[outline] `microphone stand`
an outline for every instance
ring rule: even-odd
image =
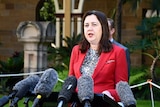
[[[29,107],[28,101],[29,103],[30,98],[25,98],[24,105],[25,103],[25,107]]]
[[[18,107],[18,106],[17,102],[15,105],[10,105],[10,107]]]
[[[91,107],[90,101],[89,100],[85,100],[84,103],[84,107]]]
[[[77,103],[76,102],[72,102],[71,107],[77,107]]]
[[[12,98],[11,102],[10,107],[18,107],[18,104],[16,102],[14,105],[14,100]]]

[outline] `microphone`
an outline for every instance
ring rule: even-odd
[[[0,107],[2,107],[9,102],[9,100],[13,98],[17,92],[16,90],[13,90],[13,92],[7,96],[3,96],[0,100]]]
[[[46,70],[45,70],[36,86],[35,85],[34,92],[37,96],[34,100],[33,103],[32,107],[36,107],[38,104],[40,99],[49,97],[52,92],[52,90],[55,84],[57,83],[58,79],[58,75],[56,71],[54,69],[50,68]]]
[[[120,99],[124,105],[126,107],[136,107],[136,101],[132,92],[130,88],[130,87],[127,82],[123,81],[121,81],[116,84],[116,89],[118,94],[120,98]]]
[[[2,107],[9,102],[9,97],[7,96],[3,96],[0,100],[0,107]]]
[[[86,75],[82,75],[78,80],[77,84],[78,90],[78,97],[80,101],[80,102],[84,104],[84,107],[91,107],[91,106],[90,102],[93,101],[94,97],[94,94],[93,89],[94,91],[93,86],[94,88],[93,83],[94,85],[93,80],[90,76]]]
[[[17,90],[17,93],[16,93],[14,98],[13,98],[11,102],[10,107],[14,107],[20,99],[22,99],[27,93],[28,92],[32,92],[34,88],[38,82],[39,80],[39,76],[37,75],[31,75],[26,78],[15,84],[15,87],[14,85],[13,90]]]
[[[63,107],[63,105],[67,103],[71,98],[72,94],[75,90],[77,85],[77,80],[75,76],[71,76],[67,77],[67,78],[64,82],[63,87],[62,85],[62,89],[59,93],[58,98],[58,102],[59,102],[57,107]]]
[[[8,103],[10,98],[7,96],[3,96],[0,100],[0,107],[2,107],[6,104]]]

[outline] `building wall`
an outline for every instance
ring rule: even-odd
[[[2,43],[2,45],[0,47],[0,60],[5,60],[9,57],[16,51],[22,51],[23,49],[23,44],[17,41],[16,33],[16,29],[18,25],[21,21],[27,21],[29,20],[34,21],[35,19],[35,12],[36,6],[39,0],[0,0],[0,43]],[[133,40],[135,38],[137,38],[136,33],[135,26],[139,23],[142,18],[142,9],[148,7],[148,3],[144,2],[147,4],[141,4],[140,8],[136,11],[136,17],[135,15],[132,11],[131,13],[131,7],[129,4],[125,4],[123,7],[122,24],[122,43]],[[116,1],[114,0],[84,0],[84,5],[83,12],[94,9],[97,10],[104,11],[102,12],[106,13],[107,17],[111,17],[112,13],[116,6]],[[141,55],[136,53],[132,53],[134,54],[131,54],[131,64],[134,66],[139,66],[141,63]]]
[[[0,0],[0,41],[1,45],[0,46],[0,60],[5,60],[9,57],[16,51],[23,51],[23,44],[17,41],[16,33],[16,29],[20,22],[22,21],[35,20],[35,11],[36,5],[39,0]]]

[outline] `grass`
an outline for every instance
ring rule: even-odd
[[[152,102],[149,100],[137,100],[137,107],[152,107]],[[154,107],[160,107],[160,101],[154,101]]]

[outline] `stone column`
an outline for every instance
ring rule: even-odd
[[[30,72],[34,72],[41,71],[47,68],[47,44],[52,43],[55,35],[55,27],[53,23],[49,22],[41,22],[27,21],[23,21],[25,22],[20,22],[19,26],[18,24],[16,35],[17,34],[18,41],[23,42],[24,46],[24,72],[26,73]]]

